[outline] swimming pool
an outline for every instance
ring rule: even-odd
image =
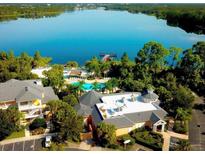
[[[83,91],[87,91],[94,90],[95,88],[93,84],[91,83],[84,83],[81,88]],[[101,89],[105,88],[105,83],[97,83],[97,85],[96,89],[98,90],[103,90]],[[79,82],[73,82],[72,85],[77,86],[79,85]]]

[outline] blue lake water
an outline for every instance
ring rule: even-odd
[[[122,56],[123,52],[127,52],[130,58],[133,59],[146,42],[153,41],[157,41],[161,43],[166,47],[175,46],[185,49],[189,48],[198,41],[205,41],[205,35],[199,35],[191,33],[187,33],[183,30],[177,27],[172,27],[167,25],[165,20],[159,20],[152,16],[141,14],[132,14],[125,11],[115,11],[93,10],[83,10],[79,11],[67,12],[56,17],[36,19],[19,19],[14,21],[4,22],[0,22],[0,50],[14,50],[15,55],[19,55],[22,51],[26,51],[32,56],[36,50],[39,50],[43,56],[49,56],[53,58],[53,63],[65,63],[70,60],[74,60],[82,64],[87,60],[94,56],[98,56],[102,52],[112,52],[116,53],[118,57]]]

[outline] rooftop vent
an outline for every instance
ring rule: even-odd
[[[147,92],[151,94],[155,91],[152,89],[148,89]]]
[[[26,91],[28,91],[28,87],[26,85],[25,90]]]
[[[131,96],[131,100],[132,102],[136,101],[136,99],[133,93]]]

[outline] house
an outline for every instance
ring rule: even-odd
[[[0,107],[1,109],[5,109],[12,105],[17,106],[19,111],[23,113],[24,113],[24,117],[26,120],[30,120],[37,117],[42,116],[43,116],[42,111],[43,107],[44,108],[46,103],[51,100],[55,100],[59,98],[55,94],[52,88],[53,87],[43,87],[41,81],[39,80],[24,80],[22,81],[14,79],[12,79],[8,81],[3,83],[0,83]]]
[[[118,136],[122,135],[127,134],[131,131],[137,128],[148,126],[154,131],[164,131],[165,124],[167,123],[163,120],[167,113],[158,105],[159,103],[158,97],[153,91],[149,91],[145,94],[143,94],[136,92],[117,93],[113,94],[108,94],[104,95],[100,94],[95,91],[90,91],[79,98],[79,103],[74,108],[76,109],[77,113],[83,116],[85,125],[91,125],[93,130],[99,122],[106,122],[104,123],[115,125],[116,129],[116,135]]]

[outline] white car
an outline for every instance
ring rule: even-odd
[[[45,147],[47,148],[51,146],[51,142],[52,136],[46,136],[45,141]]]

